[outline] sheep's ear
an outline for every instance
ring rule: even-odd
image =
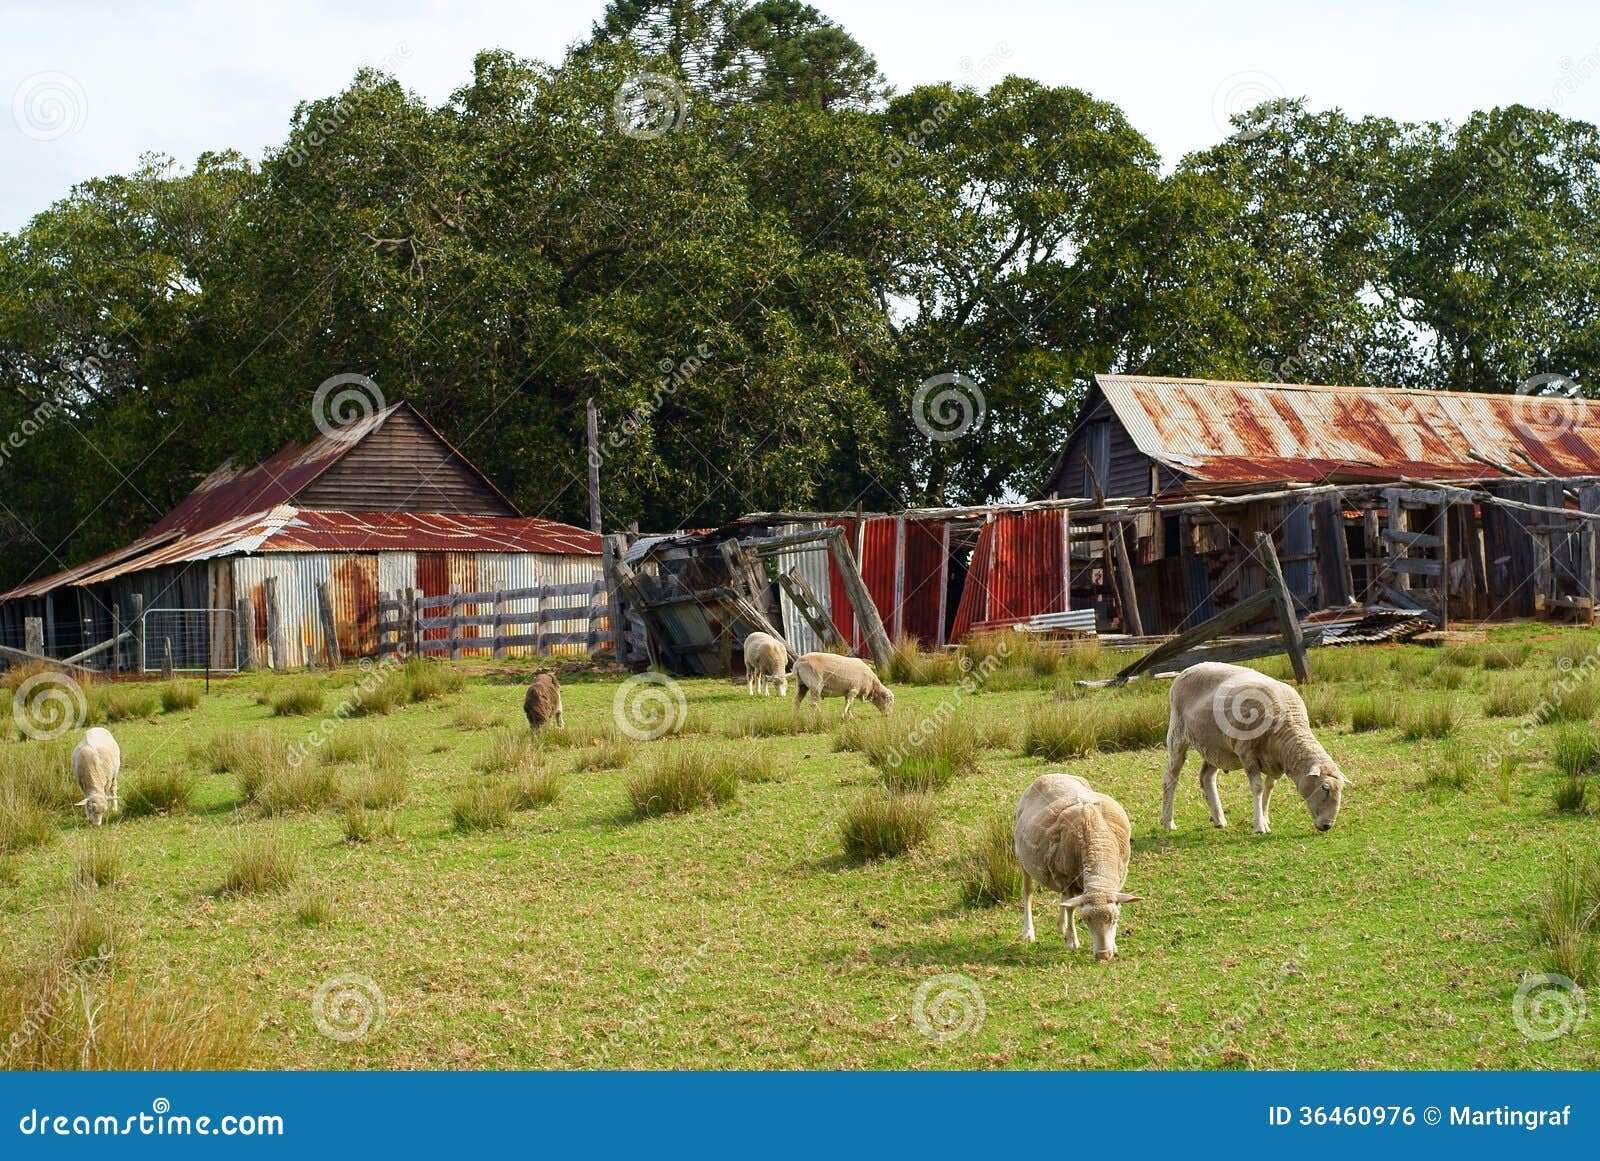
[[[73,804],[75,806],[80,807],[88,805],[88,799],[84,798]]]
[[[1066,908],[1077,908],[1085,905],[1086,899],[1086,895],[1081,895],[1068,899],[1062,900],[1059,907]]]
[[[1116,903],[1124,904],[1141,901],[1141,897],[1123,892],[1119,892],[1116,899]]]
[[[1343,784],[1347,786],[1355,785],[1351,779],[1350,779],[1341,772],[1340,775],[1340,779]]]

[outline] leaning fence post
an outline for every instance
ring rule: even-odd
[[[1255,534],[1256,556],[1266,575],[1268,590],[1272,595],[1286,649],[1298,682],[1303,685],[1312,681],[1298,619],[1270,535],[1259,530]]]
[[[256,645],[254,604],[252,598],[247,596],[239,599],[236,604],[236,664],[242,671],[254,670],[259,665]]]
[[[264,598],[266,605],[268,640],[271,667],[277,671],[287,667],[286,644],[280,606],[277,595],[277,578],[267,577],[263,583]]]
[[[114,679],[119,673],[120,668],[119,660],[121,628],[120,607],[113,602],[111,609],[111,645],[108,666],[108,672]]]
[[[146,628],[144,612],[144,597],[140,592],[131,595],[134,635],[134,672],[142,676],[146,671]]]
[[[327,664],[331,667],[338,667],[341,663],[341,651],[337,635],[337,627],[334,614],[334,609],[328,582],[323,581],[317,583],[317,596],[320,616],[324,633],[325,646],[324,651]]]
[[[44,656],[44,637],[43,620],[39,617],[25,617],[25,652],[39,656]]]
[[[172,680],[174,673],[174,667],[170,637],[163,637],[162,679],[168,681]]]
[[[505,655],[506,648],[503,643],[502,630],[502,619],[506,616],[507,608],[507,603],[504,590],[496,590],[494,594],[492,636],[492,655],[494,659],[502,659]]]

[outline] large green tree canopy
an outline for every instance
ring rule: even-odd
[[[315,430],[310,400],[321,382],[340,374],[369,375],[387,400],[410,399],[526,511],[583,522],[585,400],[601,412],[605,522],[654,529],[706,525],[746,510],[978,502],[1031,491],[1064,438],[1089,377],[1100,370],[1507,391],[1534,374],[1589,379],[1600,347],[1600,144],[1593,126],[1522,106],[1476,113],[1460,125],[1408,124],[1276,100],[1240,116],[1226,140],[1168,166],[1117,107],[1084,91],[1008,76],[984,91],[952,82],[892,93],[869,52],[845,30],[800,0],[618,0],[558,65],[484,52],[461,89],[435,107],[375,71],[296,111],[281,145],[258,160],[218,151],[185,166],[152,156],[134,173],[86,181],[0,246],[0,585],[125,544],[224,460],[251,462]]]

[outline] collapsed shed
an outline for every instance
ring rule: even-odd
[[[670,597],[677,611],[655,634],[668,650],[686,643],[699,659],[687,672],[737,670],[737,642],[759,616],[800,652],[837,642],[868,656],[876,652],[868,622],[881,622],[884,643],[911,637],[932,648],[1000,627],[1114,633],[1133,639],[1177,633],[1233,609],[1268,588],[1255,534],[1269,537],[1297,616],[1317,622],[1317,640],[1377,639],[1418,625],[1559,614],[1591,618],[1597,589],[1595,531],[1600,515],[1600,404],[1578,399],[1098,375],[1039,497],[1027,503],[914,509],[892,514],[856,512],[757,513],[706,532],[651,538],[627,549],[630,568],[650,576],[643,604]],[[871,612],[864,618],[835,542],[847,545]],[[722,602],[732,592],[749,606],[736,612]]]

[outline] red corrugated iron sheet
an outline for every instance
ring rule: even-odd
[[[858,651],[861,645],[856,635],[853,609],[836,562],[830,551],[828,564],[829,572],[829,603],[832,619],[842,638]],[[836,520],[827,522],[828,526],[844,529],[846,542],[850,547],[852,553],[856,552],[856,520]]]
[[[1050,510],[1000,514],[988,522],[979,534],[950,638],[957,641],[979,623],[1023,619],[1037,614],[1065,610],[1062,540],[1063,512]]]
[[[897,567],[896,552],[897,521],[895,517],[879,517],[864,520],[861,531],[861,549],[858,562],[863,579],[891,639],[895,636],[894,599]]]
[[[940,642],[942,636],[940,618],[941,595],[946,581],[946,557],[942,524],[907,520],[905,524],[902,600],[898,618],[900,635],[915,638],[930,648]]]
[[[1468,454],[1474,452],[1519,474],[1531,465],[1557,476],[1600,475],[1600,402],[1524,395],[1252,383],[1126,375],[1099,375],[1095,380],[1141,452],[1196,480],[1220,484],[1284,480],[1306,481],[1392,479],[1401,475],[1429,478],[1465,478],[1495,475],[1495,469]]]

